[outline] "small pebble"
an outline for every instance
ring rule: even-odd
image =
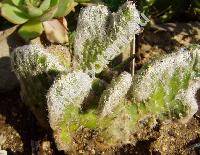
[[[0,150],[0,155],[7,155],[7,151],[5,150]]]

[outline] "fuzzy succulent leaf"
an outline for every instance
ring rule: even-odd
[[[200,53],[200,49],[197,45],[197,47],[188,49],[182,49],[176,53],[171,54],[160,60],[158,60],[149,65],[148,69],[135,76],[132,94],[134,103],[144,103],[146,110],[153,115],[155,115],[161,119],[182,118],[187,117],[188,119],[192,117],[194,113],[198,110],[197,103],[198,102],[194,102],[195,95],[190,95],[190,97],[184,96],[182,92],[188,92],[185,94],[195,94],[198,89],[190,89],[192,83],[196,78],[196,83],[199,90],[200,86],[198,81],[200,70],[199,60]],[[189,97],[192,101],[188,102]]]
[[[108,63],[122,52],[122,48],[126,46],[130,43],[136,33],[139,33],[140,28],[139,24],[140,20],[138,11],[136,10],[135,5],[130,2],[126,2],[116,13],[112,14],[107,7],[102,5],[92,6],[87,7],[81,11],[78,21],[77,31],[75,39],[74,49],[75,54],[79,61],[83,70],[91,70],[97,73],[101,72]]]
[[[54,79],[62,73],[67,71],[67,69],[62,65],[57,57],[49,53],[44,49],[38,46],[34,45],[27,45],[20,47],[16,48],[12,54],[11,58],[12,66],[20,82],[23,99],[24,99],[26,104],[30,107],[42,125],[46,127],[47,122],[45,118],[47,114],[46,109],[46,95],[47,91],[53,83]]]
[[[47,101],[49,116],[49,121],[50,125],[54,132],[55,138],[57,145],[60,150],[68,150],[72,141],[72,136],[75,132],[80,126],[92,127],[95,126],[96,118],[96,116],[92,114],[86,113],[88,114],[81,114],[81,107],[85,98],[88,96],[92,86],[92,80],[87,74],[80,71],[74,71],[74,72],[64,75],[53,84],[48,93],[47,97]]]
[[[84,99],[88,95],[91,88],[92,83],[92,79],[85,73],[84,73],[80,71],[78,72],[73,72],[63,76],[55,82],[51,88],[50,89],[47,97],[48,99],[49,118],[51,127],[56,130],[58,124],[62,119],[66,108],[71,105],[77,107],[77,109],[80,108]]]
[[[125,99],[125,96],[130,88],[132,83],[132,78],[131,74],[127,73],[128,72],[124,72],[117,77],[118,78],[113,79],[110,85],[106,90],[104,90],[103,94],[101,96],[99,103],[99,109],[101,112],[101,116],[105,117],[106,116],[111,114],[117,106],[119,106],[120,103],[124,101],[122,100]]]

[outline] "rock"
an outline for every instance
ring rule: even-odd
[[[22,40],[18,37],[15,31],[17,27],[14,27],[4,31],[0,31],[0,92],[5,92],[14,89],[18,84],[17,78],[16,77],[14,73],[12,72],[10,60],[10,54],[13,48],[14,48],[23,44]]]
[[[5,125],[0,127],[0,149],[2,149],[1,151],[0,150],[0,155],[4,155],[5,154],[1,154],[1,152],[2,150],[9,150],[14,153],[17,152],[22,153],[24,151],[23,148],[23,143],[20,135],[11,125],[7,124]]]
[[[39,150],[40,150],[39,154],[44,155],[51,155],[52,153],[51,145],[50,141],[43,141],[40,146]]]
[[[0,150],[0,155],[7,155],[7,151],[5,150]]]

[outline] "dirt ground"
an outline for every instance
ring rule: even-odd
[[[0,141],[4,143],[1,144],[1,149],[7,150],[9,154],[25,154],[27,155],[32,153],[47,154],[63,154],[63,152],[59,152],[56,148],[52,136],[51,131],[44,131],[38,126],[36,121],[34,117],[27,107],[21,101],[19,93],[19,88],[8,93],[4,93],[0,94]],[[151,154],[200,154],[200,116],[197,114],[190,120],[188,124],[181,124],[177,122],[171,123],[164,123],[160,124],[152,131],[142,131],[135,136],[139,139],[135,146],[127,145],[129,146],[124,146],[111,153],[109,150],[109,154],[138,154],[142,155]]]

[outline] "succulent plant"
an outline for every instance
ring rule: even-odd
[[[28,40],[32,39],[40,35],[43,31],[43,27],[42,22],[45,21],[49,20],[53,18],[63,17],[70,13],[78,3],[77,3],[73,0],[3,0],[1,3],[1,8],[0,6],[1,11],[1,15],[9,21],[15,24],[23,24],[18,31],[20,35],[23,39]]]
[[[49,123],[54,133],[54,137],[59,150],[72,151],[76,150],[77,145],[83,146],[83,149],[103,150],[112,147],[116,147],[133,142],[134,138],[133,134],[147,127],[151,129],[155,126],[158,120],[163,121],[176,119],[184,122],[191,118],[198,109],[197,101],[195,96],[200,87],[200,46],[194,46],[184,49],[182,49],[175,53],[167,55],[159,60],[155,60],[144,68],[133,77],[129,73],[124,72],[114,78],[106,87],[102,86],[102,79],[91,76],[89,70],[99,74],[108,64],[99,60],[97,54],[106,61],[110,61],[116,56],[122,52],[120,47],[125,47],[131,40],[133,35],[139,31],[139,19],[137,11],[132,3],[128,2],[122,6],[116,14],[112,15],[105,6],[100,5],[96,6],[90,6],[83,9],[80,15],[75,40],[74,54],[77,65],[68,68],[64,67],[66,59],[61,61],[60,57],[39,47],[30,45],[17,48],[12,55],[12,63],[14,70],[20,81],[23,95],[25,100],[39,118],[44,120],[45,116],[39,115],[42,111],[38,110],[41,106],[44,111],[47,107],[48,113]],[[87,100],[91,96],[91,92],[97,91],[98,98],[93,100]],[[117,41],[124,36],[128,41],[122,45]],[[101,66],[98,70],[92,66],[95,64]]]
[[[35,113],[40,113],[44,110],[46,106],[45,102],[46,102],[45,98],[46,98],[45,94],[53,82],[55,77],[61,72],[67,72],[67,68],[63,67],[71,65],[65,65],[70,63],[69,60],[65,59],[60,52],[53,52],[49,53],[45,50],[40,47],[36,46],[23,46],[25,47],[20,47],[15,50],[12,57],[12,62],[14,70],[21,82],[22,88],[22,93],[24,97],[26,102],[30,105]],[[139,24],[134,24],[135,17],[137,21],[138,16],[131,16],[127,20],[122,14],[121,16],[123,8],[131,13],[138,12],[131,3],[126,3],[116,16],[116,20],[117,18],[119,23],[115,25],[115,28],[119,27],[123,30],[124,28],[127,36],[129,43],[134,33],[129,34],[128,32],[129,28],[126,24],[122,27],[124,20],[130,21],[130,27],[133,26],[139,28]],[[92,6],[85,8],[82,12],[88,13],[92,8],[94,11],[94,15],[90,15],[93,16],[93,23],[90,24],[95,24],[95,19],[100,20],[102,18],[98,16],[96,17],[94,16],[98,14],[98,10],[102,8],[108,12],[108,8],[101,5],[99,6]],[[83,42],[79,42],[81,33],[84,35],[85,29],[82,24],[79,24],[77,29],[77,34],[75,46],[77,50],[76,52],[74,52],[76,56],[80,55],[83,53],[77,54],[79,53],[78,46]],[[83,15],[85,13],[82,13],[79,18],[79,23],[84,22]],[[123,51],[121,51],[116,54],[116,51],[113,51],[115,57]],[[39,119],[44,122],[45,119],[42,120],[43,117],[38,116]],[[82,69],[81,65],[78,65],[77,69]],[[89,52],[92,48],[91,47],[85,52]],[[113,33],[112,37],[113,36],[118,34]],[[40,67],[42,62],[44,66]],[[85,23],[89,24],[90,20]],[[49,64],[45,64],[47,60]],[[96,27],[92,30],[95,31]],[[36,88],[35,85],[39,85]],[[39,111],[36,109],[42,109]],[[119,34],[121,32],[117,31]],[[86,36],[85,34],[84,40]],[[102,65],[101,63],[98,65]],[[51,66],[52,68],[48,68]],[[37,105],[43,106],[41,107]],[[55,54],[57,57],[56,59]],[[36,94],[32,93],[35,92]],[[104,16],[104,14],[101,15]],[[111,58],[108,59],[111,60]],[[102,34],[97,34],[100,35]],[[116,39],[117,41],[117,36]]]

